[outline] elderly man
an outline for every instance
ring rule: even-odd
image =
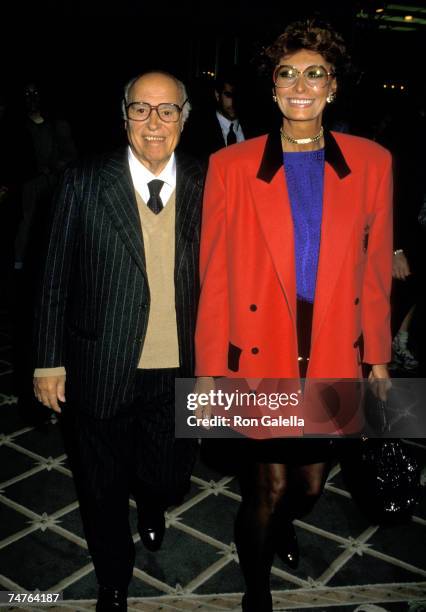
[[[62,415],[88,545],[94,564],[99,585],[97,611],[126,610],[127,587],[132,575],[135,554],[128,518],[130,492],[136,500],[138,511],[138,529],[146,549],[158,550],[164,535],[164,509],[181,498],[188,486],[195,453],[193,441],[174,438],[174,381],[176,376],[192,376],[194,356],[193,339],[199,287],[198,264],[200,207],[204,175],[199,163],[175,152],[190,107],[184,85],[169,73],[149,72],[131,80],[125,88],[123,110],[129,147],[67,171],[57,201],[37,317],[37,352],[34,379],[35,394],[41,402]]]

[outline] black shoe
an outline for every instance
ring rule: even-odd
[[[244,594],[242,600],[242,612],[273,612],[272,601],[272,597],[270,594],[260,600],[260,599],[249,598],[247,594]]]
[[[119,589],[112,587],[99,586],[98,594],[98,598],[96,606],[96,612],[127,612],[127,590],[123,589]]]
[[[163,510],[159,510],[155,514],[151,512],[146,516],[140,515],[138,521],[138,530],[143,544],[147,550],[154,552],[160,549],[165,533],[165,519]]]
[[[292,569],[297,569],[299,562],[299,549],[296,535],[292,522],[287,522],[284,527],[278,530],[278,535],[275,546],[275,550],[280,559],[288,566]]]

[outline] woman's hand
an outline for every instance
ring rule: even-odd
[[[374,395],[379,399],[386,402],[388,392],[392,385],[387,365],[385,364],[376,364],[372,365],[370,373],[368,377],[369,382],[372,388]]]
[[[194,389],[194,393],[199,394],[209,394],[211,391],[215,391],[216,387],[214,377],[197,377]],[[211,404],[203,405],[198,404],[197,408],[195,410],[195,416],[199,419],[209,419],[212,415],[212,408]],[[207,425],[205,428],[208,429]]]
[[[397,279],[401,280],[405,280],[411,273],[408,261],[403,251],[399,251],[394,253],[393,257],[392,268],[392,276]]]

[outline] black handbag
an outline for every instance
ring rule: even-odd
[[[421,494],[420,477],[420,469],[416,460],[405,443],[397,439],[371,439],[343,440],[343,451],[340,462],[343,478],[354,500],[360,508],[373,522],[381,524],[393,524],[406,521],[410,519]]]

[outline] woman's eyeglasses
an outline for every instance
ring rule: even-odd
[[[334,76],[335,72],[329,72],[323,65],[315,65],[309,66],[302,72],[293,66],[287,65],[279,65],[274,72],[274,83],[276,88],[287,88],[293,86],[301,75],[303,77],[305,82],[309,87],[316,88],[323,88],[328,84],[329,78]]]

